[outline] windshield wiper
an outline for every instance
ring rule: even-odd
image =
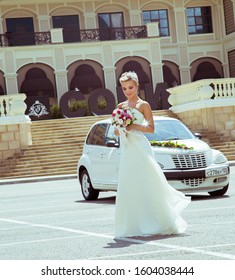
[[[174,137],[170,138],[165,139],[167,140],[180,140],[180,138],[178,137]]]

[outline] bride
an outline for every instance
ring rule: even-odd
[[[154,124],[152,112],[149,103],[139,98],[138,93],[139,82],[136,72],[124,72],[119,79],[123,92],[127,100],[117,105],[118,108],[131,108],[135,117],[135,121],[130,125],[126,127],[126,135],[120,134],[118,130],[115,130],[115,134],[120,136],[121,142],[121,153],[116,201],[115,218],[115,237],[145,236],[157,234],[178,234],[184,232],[188,226],[186,222],[180,215],[183,209],[187,207],[190,202],[190,198],[186,197],[183,193],[176,190],[169,185],[159,165],[155,160],[151,146],[149,142],[143,133],[154,133]],[[126,141],[122,138],[126,137]]]

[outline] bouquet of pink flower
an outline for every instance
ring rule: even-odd
[[[125,128],[133,123],[136,118],[135,117],[131,109],[132,108],[118,108],[114,110],[112,114],[112,125],[118,129],[119,128],[121,128],[125,130]]]

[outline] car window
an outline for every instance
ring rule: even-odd
[[[146,138],[147,137],[149,141],[154,140],[158,141],[177,140],[190,139],[194,139],[195,137],[191,131],[182,123],[180,121],[168,120],[159,120],[155,121],[155,130],[153,134],[146,134]]]
[[[93,136],[97,126],[96,124],[95,126],[93,126],[88,135],[86,140],[86,144],[92,144]]]
[[[87,139],[86,143],[92,145],[99,145],[104,146],[105,144],[105,138],[107,126],[107,124],[96,124],[91,130],[87,138]]]
[[[117,143],[119,143],[119,137],[114,134],[114,130],[115,130],[114,126],[110,125],[108,129],[107,135],[106,136],[106,140],[105,142],[113,140],[114,141]]]

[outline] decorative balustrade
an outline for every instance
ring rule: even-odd
[[[35,34],[34,32],[35,40],[35,44],[37,45],[50,44],[51,42],[51,33],[49,32],[36,32]]]
[[[42,32],[30,33],[32,32],[24,33],[17,33],[15,34],[7,32],[4,34],[0,34],[0,46],[3,47],[14,46],[31,45],[35,45],[50,44],[51,42],[51,36],[50,32]]]
[[[11,95],[6,95],[0,96],[0,124],[1,122],[1,118],[8,117],[12,117],[17,116],[24,115],[27,108],[27,106],[25,102],[23,101],[26,99],[26,95],[24,94],[9,94]]]
[[[134,39],[137,38],[147,38],[147,30],[146,26],[134,26],[132,27],[121,27],[117,28],[101,29],[94,29],[80,30],[80,41],[83,42],[99,41],[114,40]]]
[[[24,101],[26,98],[26,94],[12,94],[8,95],[0,96],[0,128],[1,126],[0,133],[1,144],[0,155],[0,165],[6,158],[13,158],[17,154],[19,154],[21,150],[26,148],[30,145],[32,145],[32,140],[30,124],[31,126],[31,119],[25,113],[27,107]]]
[[[201,80],[187,84],[184,84],[167,90],[170,94],[168,99],[169,103],[173,106],[177,106],[189,103],[205,100],[213,100],[217,101],[217,100],[233,98],[235,97],[235,78],[225,78],[223,79],[207,79]]]
[[[111,40],[115,40],[134,39],[151,37],[153,35],[148,34],[147,25],[137,26],[114,28],[100,29],[90,29],[78,30],[80,29],[72,30],[66,30],[61,29],[63,39],[62,43],[77,42],[91,42]],[[13,33],[7,32],[4,34],[0,34],[0,47],[16,46],[31,45],[36,45],[49,44],[53,43],[52,38],[52,31],[44,32],[39,32],[31,33],[33,32],[19,33]],[[158,36],[158,24],[156,21],[156,34],[154,35]]]
[[[224,139],[231,140],[235,140],[235,78],[226,78],[222,79],[209,79],[201,80],[188,84],[181,85],[167,90],[170,94],[168,101],[172,106],[170,109],[187,125],[195,131],[201,131],[202,129],[206,129],[210,131],[217,131],[223,134]]]

